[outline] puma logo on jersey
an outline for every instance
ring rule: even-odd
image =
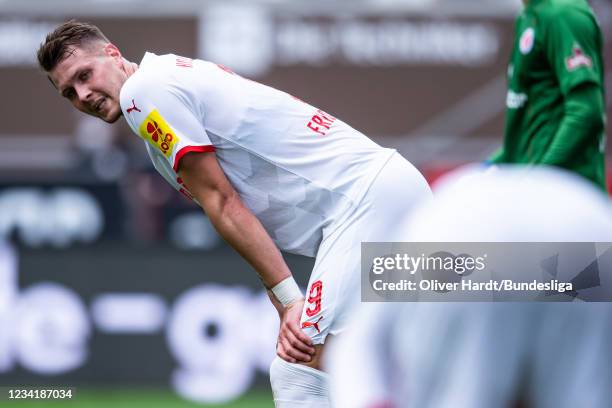
[[[129,114],[133,111],[141,112],[141,110],[140,109],[136,107],[134,99],[132,99],[132,107],[131,107],[127,109],[127,113]]]
[[[322,316],[315,322],[307,322],[309,321],[303,322],[301,327],[304,328],[312,327],[316,329],[317,333],[320,333],[320,329],[318,324],[323,318],[323,316]]]

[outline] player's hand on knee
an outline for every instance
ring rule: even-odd
[[[302,312],[304,301],[301,300],[286,307],[281,315],[281,322],[277,345],[277,353],[279,357],[291,363],[310,362],[315,351],[312,345],[312,340],[301,329],[299,324]]]

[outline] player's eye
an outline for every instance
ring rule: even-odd
[[[68,99],[72,99],[73,98],[75,94],[74,89],[73,90],[72,88],[65,91],[64,90],[63,96]]]
[[[86,81],[89,77],[89,71],[83,71],[79,76],[79,80],[84,81]]]

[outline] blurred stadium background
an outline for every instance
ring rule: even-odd
[[[130,407],[187,406],[272,407],[266,372],[274,353],[277,319],[253,271],[218,238],[204,215],[194,205],[175,192],[154,172],[141,142],[123,122],[112,127],[75,111],[61,99],[36,66],[35,53],[46,32],[71,17],[96,23],[130,60],[138,62],[146,50],[208,59],[223,64],[248,77],[286,91],[337,116],[384,145],[398,149],[431,180],[457,165],[485,159],[502,141],[505,94],[505,70],[520,0],[197,1],[91,0],[0,0],[0,115],[0,386],[77,386],[77,398],[71,403],[0,403],[18,406]],[[612,2],[592,0],[606,36],[606,66],[612,69]],[[302,257],[287,257],[299,280],[305,285],[312,262]],[[611,113],[612,74],[607,71],[607,113]]]

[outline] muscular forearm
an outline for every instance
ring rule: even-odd
[[[604,127],[603,116],[603,102],[599,88],[593,84],[588,84],[572,90],[566,97],[564,117],[555,135],[551,145],[540,163],[562,167],[586,145],[595,138],[600,139]]]
[[[212,223],[221,236],[255,269],[266,287],[271,288],[292,274],[291,273],[280,252],[257,218],[244,205],[238,195],[234,193],[213,206],[208,206],[207,213]]]
[[[265,285],[269,290],[292,275],[277,247],[259,221],[247,207],[243,204],[242,200],[225,175],[218,162],[214,153],[189,153],[180,160],[179,175],[183,181],[185,186],[201,205],[219,234],[256,270]],[[299,292],[295,297],[300,297]]]
[[[292,278],[291,274],[278,249],[259,221],[242,202],[237,193],[233,192],[229,194],[212,194],[213,198],[206,201],[204,196],[199,201],[205,203],[204,207],[213,224],[222,237],[250,263],[258,273],[267,289],[271,301],[279,313],[281,323],[277,345],[277,352],[280,357],[292,363],[302,362],[307,363],[318,362],[311,340],[301,329],[299,324],[304,304],[303,295]],[[288,288],[282,289],[289,282]]]

